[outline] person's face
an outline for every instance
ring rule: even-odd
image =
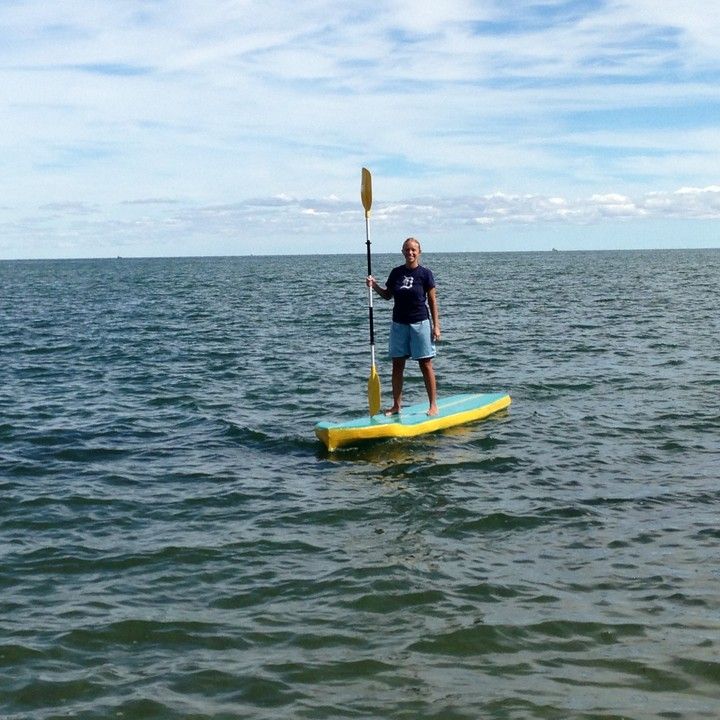
[[[413,241],[408,241],[403,244],[402,252],[408,265],[413,265],[418,262],[420,255],[420,248],[418,243]]]

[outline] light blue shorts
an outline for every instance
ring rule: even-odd
[[[389,340],[389,354],[391,358],[411,358],[415,360],[434,357],[436,353],[436,348],[431,336],[431,327],[429,319],[411,324],[405,324],[392,322]]]

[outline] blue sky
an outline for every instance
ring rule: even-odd
[[[185,1],[173,0],[5,0],[0,5],[0,258],[140,256],[364,252],[364,223],[359,194],[361,166],[373,171],[374,192],[371,234],[375,251],[395,251],[408,234],[422,238],[425,250],[477,251],[720,246],[720,4],[704,0],[445,0],[441,3],[242,0]]]

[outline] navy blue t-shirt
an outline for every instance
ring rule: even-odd
[[[422,265],[410,270],[404,265],[394,268],[389,274],[386,286],[394,297],[393,321],[405,324],[420,322],[430,318],[427,304],[427,292],[436,286],[432,272]]]

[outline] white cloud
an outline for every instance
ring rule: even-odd
[[[352,202],[329,198],[262,197],[227,205],[179,206],[153,199],[132,201],[132,214],[126,208],[119,218],[107,219],[113,209],[69,204],[43,206],[33,217],[25,217],[20,225],[0,224],[0,230],[12,249],[26,248],[24,256],[72,256],[212,254],[243,254],[269,252],[289,244],[296,253],[344,251],[357,252],[364,224],[359,199]],[[595,194],[583,197],[562,197],[498,192],[473,196],[410,199],[396,203],[374,203],[371,219],[372,237],[377,237],[381,248],[393,247],[392,240],[412,232],[440,234],[444,250],[461,247],[468,249],[480,244],[483,235],[467,234],[474,227],[478,233],[522,227],[563,228],[602,226],[609,223],[720,220],[720,186],[690,187],[631,196],[615,193]],[[289,238],[303,238],[297,243]]]
[[[32,225],[41,205],[91,207],[100,227],[130,239],[134,228],[164,228],[163,211],[195,238],[203,231],[190,217],[227,221],[218,232],[231,232],[236,220],[290,232],[312,232],[323,221],[337,231],[354,211],[360,166],[374,169],[379,199],[376,221],[492,227],[504,222],[579,222],[657,215],[661,206],[691,217],[714,217],[713,193],[690,194],[694,202],[679,203],[673,192],[650,195],[663,188],[716,186],[720,164],[720,90],[720,9],[704,0],[610,0],[586,5],[546,0],[532,3],[461,0],[419,5],[406,0],[345,4],[322,0],[294,4],[286,0],[220,0],[193,4],[172,0],[145,3],[79,0],[67,5],[28,0],[0,5],[0,76],[6,101],[0,121],[0,222],[47,236],[68,232],[68,215],[53,228],[45,209],[42,232]],[[248,198],[329,198],[336,201],[299,201],[250,207]],[[438,205],[406,201],[427,194],[447,201]],[[616,194],[627,200],[600,203],[591,197]],[[164,199],[157,203],[138,204],[138,198]]]

